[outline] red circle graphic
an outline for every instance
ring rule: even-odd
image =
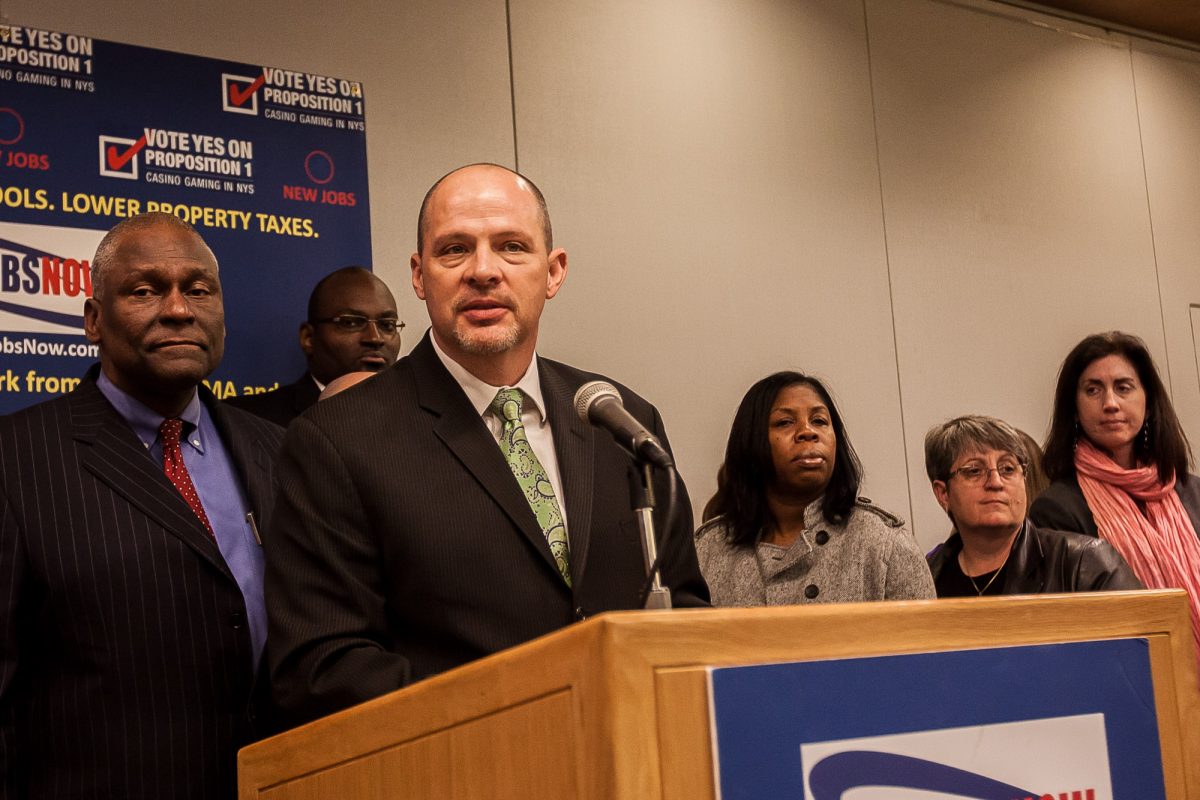
[[[308,154],[305,160],[305,171],[309,179],[316,184],[327,184],[333,179],[335,172],[334,162],[330,156],[326,152],[319,150],[314,150]],[[328,176],[323,179],[314,176],[311,166],[314,157],[319,157],[324,159],[328,165]]]
[[[0,145],[10,145],[15,144],[22,139],[25,131],[25,127],[23,119],[19,113],[14,109],[6,107],[0,107],[0,117],[7,113],[12,116],[17,122],[17,133],[15,137],[10,139],[0,139]]]

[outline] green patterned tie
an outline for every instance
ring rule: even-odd
[[[571,586],[568,558],[569,548],[562,514],[553,489],[546,472],[529,443],[521,418],[524,395],[519,389],[507,388],[499,391],[488,409],[504,422],[499,442],[504,457],[531,507],[546,538],[559,571],[567,585]]]

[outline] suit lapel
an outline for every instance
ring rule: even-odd
[[[309,373],[305,372],[298,381],[293,384],[292,405],[293,410],[297,415],[316,403],[319,398],[320,392]]]
[[[226,412],[226,408],[208,393],[204,388],[200,387],[201,396],[228,452],[255,517],[258,528],[263,530],[267,525],[267,518],[274,500],[275,482],[273,473],[274,459],[260,437],[247,430]]]
[[[595,430],[578,417],[573,406],[574,389],[555,368],[553,364],[543,359],[539,359],[539,374],[555,444],[559,470],[566,502],[565,510],[570,548],[570,567],[573,585],[577,587],[581,584],[590,539],[595,467]]]
[[[547,566],[557,576],[558,572],[548,544],[528,502],[521,491],[495,440],[480,416],[471,405],[462,389],[441,363],[427,336],[410,354],[419,405],[434,417],[433,432],[474,477],[537,551]]]
[[[70,398],[72,437],[84,446],[81,455],[82,466],[173,535],[180,539],[220,571],[233,579],[215,543],[159,466],[150,458],[143,444],[107,401],[93,381],[83,381]]]

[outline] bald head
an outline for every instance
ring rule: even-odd
[[[384,282],[363,267],[351,266],[336,270],[319,281],[310,295],[306,320],[299,328],[299,342],[308,362],[309,372],[324,385],[346,373],[357,371],[378,372],[396,362],[401,344],[397,307],[394,297]]]
[[[158,226],[179,231],[193,236],[208,253],[216,266],[215,256],[192,225],[176,216],[165,212],[148,212],[124,219],[111,228],[101,241],[92,260],[91,269],[92,293],[94,298],[101,299],[106,275],[112,265],[120,243],[126,236]]]
[[[567,273],[567,255],[561,247],[549,249],[549,221],[540,192],[531,183],[513,171],[494,165],[473,165],[456,170],[441,179],[426,199],[420,224],[421,248],[410,257],[412,285],[416,296],[425,303],[436,342],[448,356],[477,377],[496,386],[513,385],[527,369],[535,350],[539,322],[545,303],[556,295]]]
[[[448,179],[466,171],[495,170],[510,174],[515,177],[522,188],[530,192],[537,203],[546,252],[553,250],[553,235],[551,222],[546,201],[540,189],[528,178],[504,166],[486,162],[482,162],[458,168],[444,175],[433,184],[424,197],[419,213],[418,226],[417,253],[424,252],[425,239],[428,232],[430,207],[438,191]]]
[[[309,297],[307,309],[307,319],[311,322],[334,313],[328,309],[337,305],[340,297],[348,287],[371,287],[387,295],[394,311],[395,301],[385,283],[370,271],[363,267],[354,265],[338,269],[324,276],[314,287]]]
[[[377,373],[368,371],[357,371],[344,374],[330,381],[321,392],[318,399],[322,401],[326,400],[374,376]]]

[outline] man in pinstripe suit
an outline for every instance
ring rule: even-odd
[[[280,497],[270,537],[267,571],[272,687],[280,706],[297,720],[328,713],[608,610],[636,608],[645,569],[627,482],[631,461],[610,437],[578,419],[572,408],[573,394],[595,376],[535,354],[540,316],[566,276],[566,253],[554,245],[544,198],[530,181],[502,166],[474,165],[454,171],[434,185],[422,206],[417,251],[411,261],[414,291],[426,304],[433,327],[411,354],[386,371],[305,412],[289,426],[281,461]],[[708,593],[696,563],[687,493],[682,491],[681,510],[664,549],[663,575],[677,606],[707,605]],[[626,408],[665,441],[661,419],[651,404],[622,388]]]
[[[232,798],[236,781],[236,749],[256,736],[255,677],[265,638],[261,548],[255,527],[263,524],[273,495],[273,463],[282,430],[243,411],[221,407],[200,383],[221,361],[225,331],[220,281],[214,256],[191,226],[167,214],[149,214],[123,221],[105,236],[92,263],[94,296],[85,303],[85,335],[99,347],[100,362],[74,392],[0,419],[0,796],[7,798]]]

